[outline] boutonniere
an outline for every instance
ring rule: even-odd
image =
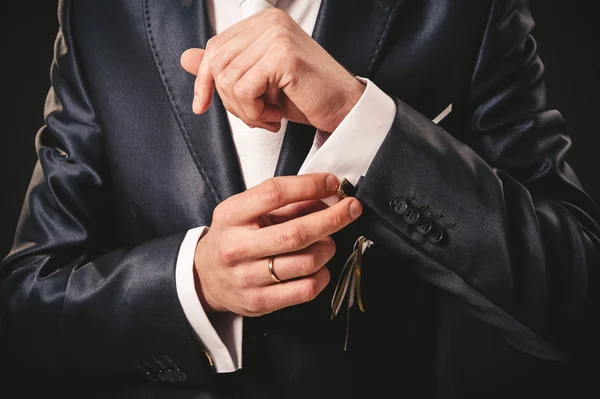
[[[331,317],[332,321],[338,314],[343,304],[346,303],[346,334],[344,346],[344,350],[347,350],[349,331],[349,323],[350,309],[356,302],[360,310],[364,313],[365,309],[362,297],[361,288],[362,258],[365,251],[373,245],[373,242],[369,240],[365,237],[361,236],[355,242],[352,253],[346,261],[338,280],[333,296],[331,304]]]

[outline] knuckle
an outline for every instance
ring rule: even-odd
[[[226,201],[222,202],[216,206],[213,212],[213,224],[216,223],[214,222],[219,223],[223,221],[227,218],[227,214],[228,212],[226,210],[227,206],[225,202]]]
[[[213,212],[213,219],[211,225],[235,225],[237,222],[235,218],[235,212],[231,211],[237,206],[235,205],[237,196],[233,196],[218,204],[215,208]]]
[[[307,240],[308,234],[307,229],[299,225],[289,226],[289,229],[285,230],[281,237],[283,247],[289,250],[293,250],[302,247]]]
[[[229,69],[230,68],[226,68],[226,69],[221,71],[218,75],[216,81],[216,85],[222,88],[227,89],[228,89],[234,86],[235,82],[234,80],[234,76]]]
[[[267,309],[266,306],[266,302],[262,295],[252,294],[254,295],[248,295],[244,302],[244,307],[247,312],[251,314],[261,314],[265,313]]]
[[[271,43],[279,42],[283,43],[287,43],[290,38],[290,30],[283,26],[279,25],[275,25],[268,29],[267,34]]]
[[[222,73],[218,74],[216,80],[215,78],[215,83],[218,87],[222,88],[226,87],[226,81],[227,77],[225,73],[224,72],[220,72]]]
[[[232,90],[234,95],[239,99],[247,100],[252,98],[250,87],[249,85],[242,82],[243,81],[239,81],[234,85]]]
[[[239,257],[239,252],[238,247],[234,246],[230,244],[221,244],[218,249],[219,253],[219,257],[222,263],[229,266],[234,264]]]
[[[316,298],[319,293],[318,280],[317,282],[316,278],[311,277],[305,279],[305,283],[301,286],[300,291],[300,296],[303,303],[311,301]]]
[[[291,50],[291,48],[287,47],[288,50],[285,55],[285,59],[287,63],[288,68],[291,70],[295,70],[299,69],[302,65],[302,58],[298,57],[297,53]]]
[[[269,206],[275,206],[281,203],[283,199],[283,191],[279,183],[274,178],[270,178],[263,183],[260,193],[264,202]]]
[[[246,111],[246,115],[250,118],[250,122],[252,122],[256,123],[258,120],[261,114],[261,112],[255,107],[247,107]]]
[[[285,70],[290,71],[294,71],[299,70],[302,66],[302,60],[292,45],[290,41],[285,41],[283,42],[279,42],[273,45],[272,49],[273,53],[274,62],[278,63]]]
[[[229,82],[230,78],[229,74],[227,70],[223,70],[218,74],[216,79],[215,80],[216,85],[222,87],[226,87]]]
[[[267,20],[275,24],[283,20],[287,15],[285,12],[278,8],[273,7],[268,9],[265,12],[265,16]]]
[[[273,45],[272,50],[278,60],[282,62],[284,61],[289,63],[293,63],[297,62],[296,54],[293,50],[289,40],[285,39],[286,40],[281,40],[277,42]]]
[[[218,38],[214,37],[208,40],[205,48],[206,54],[209,58],[209,59],[213,56],[214,56],[215,51],[218,47]]]
[[[293,19],[284,11],[278,8],[270,8],[266,13],[268,20],[272,25],[290,28],[293,26]]]
[[[306,275],[309,275],[314,273],[318,271],[324,264],[321,259],[323,257],[319,254],[315,252],[312,256],[309,263],[307,265],[306,271]]]
[[[335,255],[336,251],[336,245],[334,240],[330,237],[326,237],[323,239],[323,243],[325,247],[325,251],[328,255],[329,260]]]
[[[234,215],[232,212],[228,211],[227,207],[223,207],[220,211],[218,217],[219,217],[218,222],[219,222],[226,225],[232,225],[236,224],[235,217],[234,219]]]
[[[249,287],[251,279],[250,278],[250,272],[249,267],[243,267],[242,265],[232,268],[231,275],[230,277],[234,287],[245,288]]]

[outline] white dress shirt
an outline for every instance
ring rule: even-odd
[[[317,130],[312,147],[298,174],[321,172],[331,172],[341,180],[345,178],[354,184],[365,174],[391,126],[396,112],[395,102],[369,80],[358,78],[367,87],[356,105],[331,135]],[[179,299],[187,319],[212,360],[217,372],[232,372],[242,367],[242,339],[243,317],[232,313],[217,313],[208,318],[197,296],[193,275],[195,250],[199,239],[209,230],[205,226],[189,230],[181,245],[176,266],[176,286]],[[227,112],[234,143],[239,159],[246,187],[250,188],[273,176],[288,121],[283,119],[280,130],[277,134],[258,128],[250,128],[232,114]],[[209,22],[214,34],[218,34],[249,15],[248,6],[256,12],[268,6],[264,0],[207,0]],[[287,12],[308,34],[312,34],[320,6],[321,0],[269,0],[270,3]],[[337,201],[336,196],[324,200],[329,206]]]

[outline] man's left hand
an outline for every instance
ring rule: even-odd
[[[181,56],[181,64],[185,70],[197,76],[194,89],[193,111],[198,114],[205,112],[210,105],[215,87],[226,109],[251,127],[259,127],[275,132],[279,130],[282,117],[294,122],[314,125],[318,129],[329,133],[333,132],[358,101],[366,88],[316,42],[286,13],[276,8],[271,8],[250,17],[234,25],[208,41],[206,49],[189,49]]]

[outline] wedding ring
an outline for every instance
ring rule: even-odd
[[[281,281],[276,275],[274,271],[274,267],[273,265],[275,257],[275,255],[271,255],[273,256],[269,257],[268,264],[268,270],[272,280],[277,283],[280,283]]]

